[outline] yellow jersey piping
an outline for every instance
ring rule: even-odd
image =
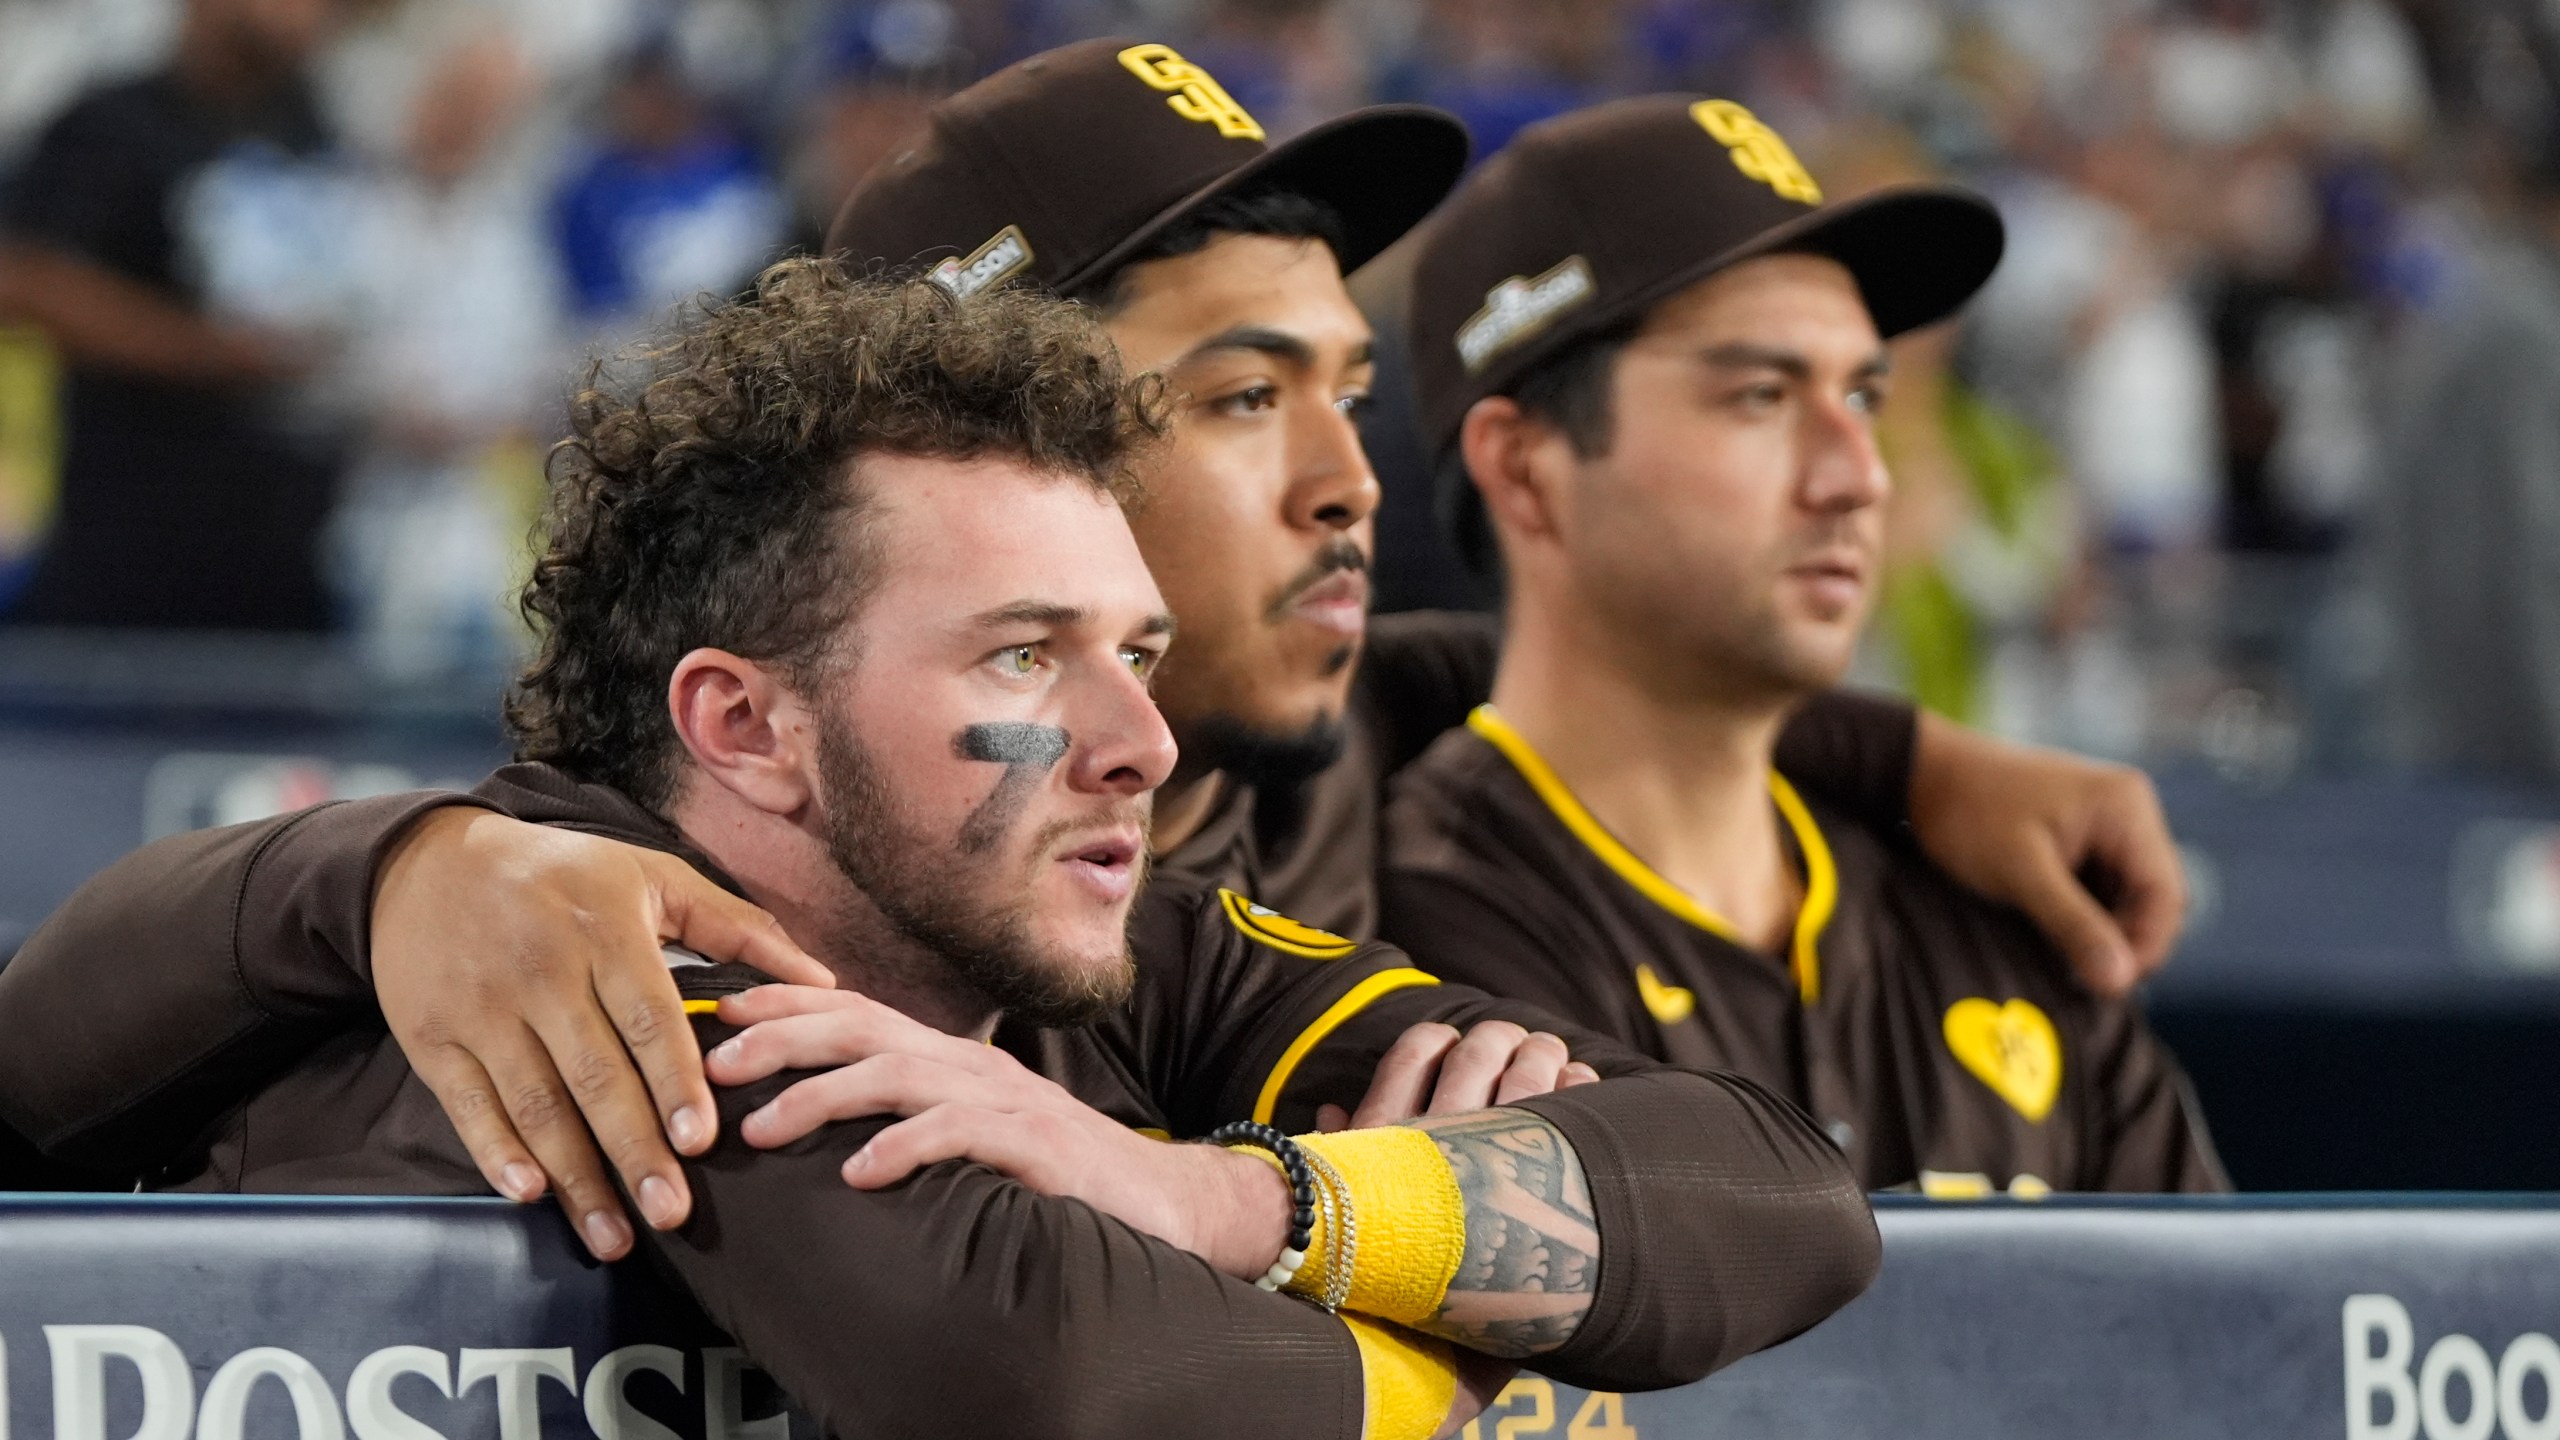
[[[1504,756],[1569,832],[1619,877],[1658,906],[1702,930],[1736,945],[1745,945],[1735,927],[1647,865],[1594,818],[1539,753],[1487,703],[1470,712],[1466,725]],[[1798,843],[1806,867],[1806,893],[1794,925],[1789,964],[1803,1003],[1814,1004],[1820,997],[1819,939],[1837,906],[1838,885],[1835,862],[1817,826],[1792,786],[1773,769],[1768,777],[1772,797]]]
[[[1395,968],[1369,975],[1339,998],[1289,1044],[1262,1086],[1251,1117],[1258,1123],[1269,1124],[1285,1086],[1304,1057],[1336,1029],[1381,996],[1396,990],[1440,983],[1436,976],[1411,968]]]
[[[1793,931],[1792,960],[1802,1001],[1809,1006],[1820,999],[1821,975],[1818,941],[1836,910],[1838,891],[1836,864],[1822,833],[1795,789],[1784,777],[1773,769],[1768,776],[1772,798],[1794,833],[1806,867],[1806,890]]]
[[[682,1002],[684,1012],[688,1015],[709,1015],[718,1013],[719,1001],[715,999],[687,999]]]

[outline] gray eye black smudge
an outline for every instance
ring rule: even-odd
[[[1030,765],[1045,771],[1063,757],[1070,745],[1070,736],[1063,728],[1028,722],[988,722],[967,726],[955,736],[954,749],[961,758],[1014,765]]]
[[[993,848],[1023,810],[1036,786],[1069,750],[1072,738],[1063,728],[1029,722],[986,722],[966,726],[954,737],[954,751],[958,758],[1005,765],[1005,773],[991,793],[968,815],[958,834],[958,846],[964,854],[981,854]]]

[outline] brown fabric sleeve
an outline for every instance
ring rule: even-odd
[[[1918,735],[1918,711],[1906,701],[1837,688],[1816,695],[1794,714],[1782,731],[1776,748],[1775,767],[1809,793],[1882,834],[1904,835],[1909,821],[1909,795]]]
[[[1217,1435],[1245,1440],[1360,1440],[1364,1409],[1361,1363],[1347,1328],[1321,1310],[1233,1279],[1078,1202],[1039,1195],[975,1163],[940,1163],[885,1191],[853,1191],[838,1176],[842,1161],[891,1120],[842,1123],[780,1150],[755,1152],[736,1139],[743,1116],[803,1075],[789,1074],[721,1093],[722,1140],[688,1169],[696,1208],[682,1230],[648,1238],[656,1258],[833,1436],[946,1437]],[[707,1045],[733,1032],[705,1018],[695,1022]]]
[[[1505,1020],[1564,1038],[1572,1057],[1589,1064],[1605,1078],[1663,1068],[1660,1063],[1620,1043],[1522,1001],[1488,995],[1465,985],[1445,983],[1394,990],[1376,997],[1345,1018],[1294,1062],[1271,1122],[1295,1134],[1313,1128],[1317,1107],[1327,1102],[1355,1109],[1387,1049],[1411,1026],[1433,1021],[1464,1030],[1488,1021]],[[1240,1106],[1266,1081],[1271,1067],[1257,1058],[1229,1081],[1221,1109]],[[1287,1032],[1291,1040],[1303,1029]]]
[[[1604,1080],[1519,1104],[1555,1125],[1576,1148],[1592,1185],[1603,1248],[1600,1294],[1573,1342],[1532,1367],[1586,1388],[1624,1391],[1684,1384],[1815,1324],[1864,1290],[1879,1263],[1880,1245],[1865,1198],[1839,1150],[1787,1101],[1740,1077],[1679,1071],[1526,1004],[1445,983],[1391,990],[1346,1019],[1298,1061],[1274,1120],[1287,1130],[1309,1130],[1317,1103],[1355,1106],[1385,1049],[1411,1025],[1435,1020],[1463,1029],[1496,1018],[1555,1033]]]
[[[2090,1121],[2091,1155],[2095,1170],[2082,1188],[2099,1191],[2141,1193],[2228,1193],[2233,1187],[2210,1139],[2183,1068],[2131,1002],[2097,1002],[2086,1053],[2094,1057],[2092,1101],[2100,1110]]]
[[[0,1118],[57,1160],[134,1174],[166,1163],[218,1115],[297,1059],[327,1031],[373,1012],[367,934],[374,869],[385,849],[420,815],[445,805],[490,803],[458,792],[416,792],[320,806],[273,819],[176,836],[145,846],[97,875],[48,919],[0,974],[0,1023],[14,1039],[0,1050]]]
[[[1785,1101],[1740,1077],[1661,1069],[1516,1102],[1556,1127],[1574,1147],[1589,1180],[1604,1248],[1594,1306],[1570,1342],[1535,1367],[1567,1383],[1598,1390],[1642,1390],[1683,1384],[1804,1331],[1864,1292],[1881,1266],[1881,1243],[1867,1202],[1837,1150]]]
[[[1414,964],[1442,979],[1519,1001],[1635,1048],[1645,1044],[1645,1031],[1630,1006],[1632,986],[1591,983],[1590,975],[1617,973],[1618,961],[1600,941],[1578,934],[1580,917],[1552,904],[1544,909],[1516,902],[1519,889],[1478,882],[1477,874],[1418,868],[1390,868],[1381,875],[1381,934],[1406,949]]]

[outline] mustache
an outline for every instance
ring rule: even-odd
[[[1340,571],[1365,572],[1369,567],[1369,557],[1349,536],[1337,535],[1323,545],[1305,568],[1288,582],[1266,608],[1266,618],[1276,620],[1308,591]]]
[[[1140,838],[1137,863],[1143,876],[1152,843],[1152,805],[1132,798],[1124,798],[1090,812],[1049,822],[1034,832],[1028,854],[1045,857],[1060,840],[1134,826]]]

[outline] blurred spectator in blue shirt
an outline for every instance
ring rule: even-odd
[[[606,129],[588,156],[572,165],[556,202],[557,239],[577,308],[590,319],[608,322],[640,319],[699,293],[730,294],[770,258],[786,233],[789,206],[752,145],[688,80],[670,44],[648,43],[624,66],[607,99]]]

